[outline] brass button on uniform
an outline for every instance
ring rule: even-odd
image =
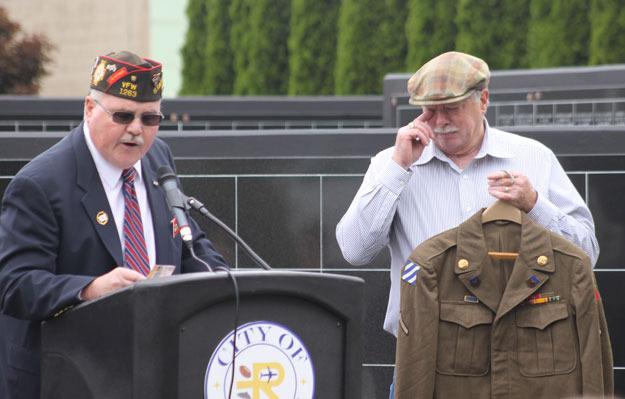
[[[543,266],[547,265],[548,261],[548,257],[546,256],[539,256],[537,259],[537,264],[541,266]]]
[[[469,264],[468,260],[464,259],[460,259],[458,262],[458,267],[461,269],[466,269],[469,265]]]

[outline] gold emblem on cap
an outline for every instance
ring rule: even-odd
[[[100,211],[96,216],[96,221],[101,225],[105,225],[108,223],[109,219],[108,214],[104,211]]]
[[[97,86],[104,77],[106,73],[106,69],[107,63],[105,60],[101,60],[95,69],[92,75],[92,84],[93,86]]]
[[[154,74],[152,77],[153,89],[153,93],[155,94],[161,90],[163,89],[162,71],[158,73]]]
[[[136,82],[137,78],[135,75],[131,75],[130,78],[132,82]]]
[[[458,267],[461,269],[466,269],[469,265],[469,261],[466,259],[460,259],[458,262]]]
[[[537,259],[537,264],[541,266],[543,266],[547,265],[548,261],[548,257],[546,256],[539,256]]]

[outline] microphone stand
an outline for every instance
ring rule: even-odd
[[[221,228],[235,241],[237,242],[257,265],[266,270],[272,270],[272,268],[257,254],[231,229],[224,223],[206,209],[203,203],[193,197],[187,197],[183,195],[186,203],[191,208],[199,212]]]

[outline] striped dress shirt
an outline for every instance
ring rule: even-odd
[[[485,121],[486,131],[480,150],[474,159],[463,171],[433,144],[427,146],[419,159],[406,170],[392,160],[393,147],[382,151],[373,158],[354,200],[336,228],[336,237],[344,257],[350,264],[359,265],[369,263],[384,246],[389,246],[391,258],[390,272],[391,284],[384,329],[396,336],[399,311],[401,269],[414,248],[430,237],[457,226],[479,210],[492,204],[496,200],[488,192],[487,175],[498,170],[517,171],[526,175],[538,194],[537,202],[529,214],[532,219],[552,231],[560,234],[583,249],[595,264],[599,254],[593,219],[588,208],[551,150],[537,141],[489,127]]]

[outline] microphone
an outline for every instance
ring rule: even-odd
[[[165,193],[167,202],[177,222],[182,240],[188,246],[192,245],[193,238],[191,228],[190,228],[186,213],[186,202],[183,195],[180,190],[176,176],[172,169],[168,166],[165,165],[160,167],[157,172],[158,183]]]

